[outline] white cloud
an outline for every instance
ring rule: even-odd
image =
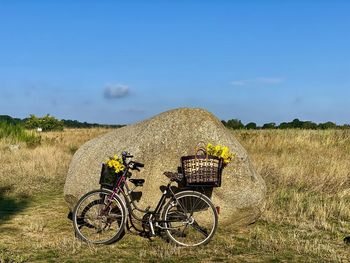
[[[129,87],[125,85],[118,84],[116,85],[107,85],[105,89],[104,90],[104,97],[107,99],[117,99],[125,97],[129,95],[130,93],[130,89]]]
[[[234,86],[243,86],[267,84],[274,85],[279,84],[284,82],[284,80],[283,78],[271,77],[258,77],[253,79],[237,80],[231,81],[230,84]]]

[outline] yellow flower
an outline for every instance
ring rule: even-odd
[[[121,158],[120,159],[117,155],[113,155],[115,156],[111,157],[105,162],[107,166],[114,169],[116,174],[124,170],[125,168],[125,167]]]
[[[232,161],[235,155],[232,153],[230,153],[229,149],[227,146],[223,146],[219,145],[213,146],[212,144],[208,143],[206,148],[208,155],[217,156],[215,157],[222,158],[225,165]]]

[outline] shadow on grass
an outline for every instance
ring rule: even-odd
[[[27,196],[25,195],[21,195],[17,197],[11,197],[10,193],[12,192],[13,187],[9,186],[4,186],[6,187],[0,187],[0,226],[10,219],[15,215],[23,210],[28,206],[29,200]]]

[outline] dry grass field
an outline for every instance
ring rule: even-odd
[[[35,148],[27,148],[24,144],[17,150],[10,150],[8,141],[0,140],[0,262],[237,262],[350,262],[350,246],[343,243],[343,238],[350,233],[350,130],[307,131],[303,130],[280,130],[234,131],[233,134],[248,151],[255,167],[266,181],[268,191],[266,211],[256,223],[246,228],[235,230],[228,227],[219,229],[213,241],[204,247],[193,249],[175,247],[158,238],[152,241],[129,233],[118,243],[107,246],[93,246],[82,243],[74,238],[72,224],[66,217],[68,211],[63,199],[63,187],[69,163],[73,154],[82,143],[109,130],[103,129],[88,129],[72,130],[68,129],[63,132],[42,133],[42,144]]]

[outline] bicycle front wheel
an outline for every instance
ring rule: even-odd
[[[218,215],[216,210],[210,199],[203,194],[195,191],[185,191],[175,194],[175,198],[171,199],[165,207],[162,214],[162,218],[163,218],[167,236],[175,243],[182,246],[195,246],[207,244],[213,237],[216,231],[218,223]]]
[[[126,209],[124,203],[117,194],[111,199],[113,192],[105,189],[90,191],[82,197],[78,202],[73,212],[73,223],[77,236],[84,241],[97,244],[109,244],[117,241],[124,231],[126,218]]]

